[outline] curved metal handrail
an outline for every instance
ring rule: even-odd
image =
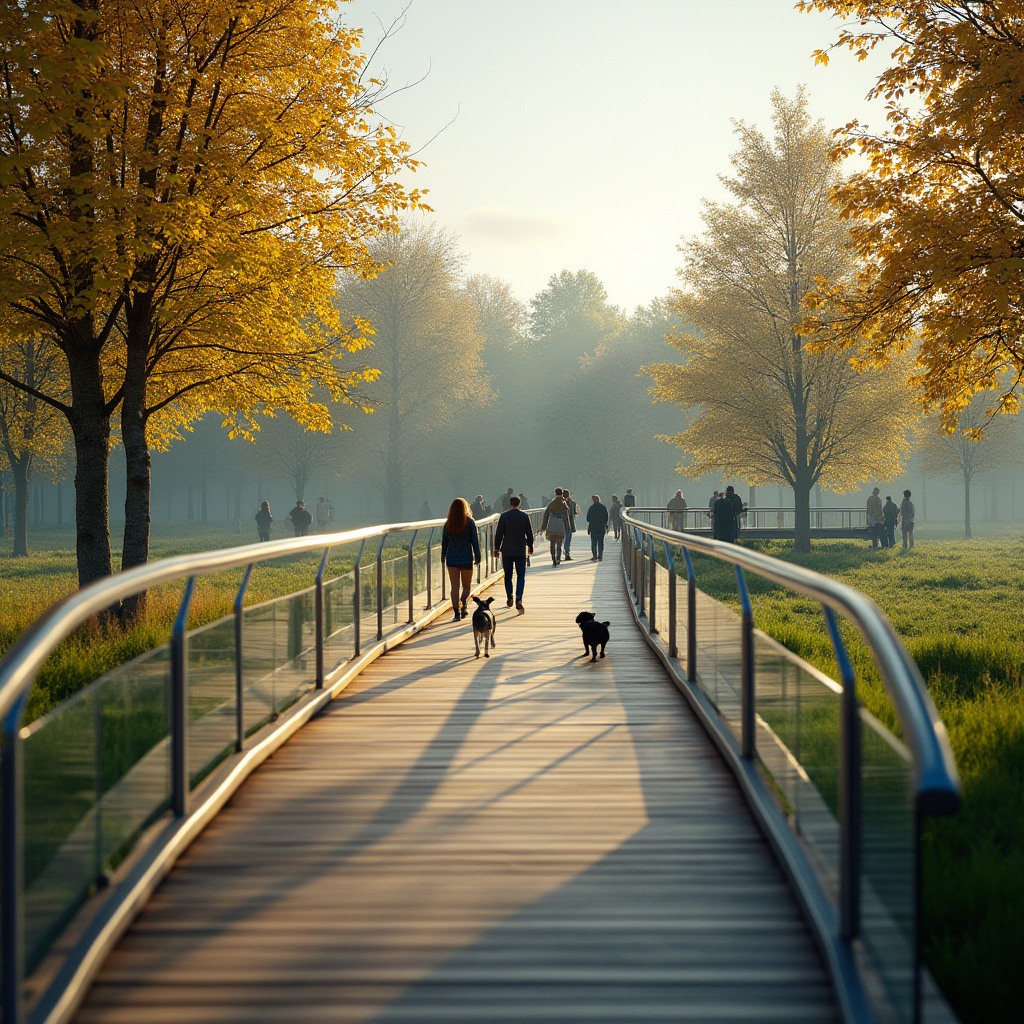
[[[54,605],[26,629],[0,662],[0,717],[7,727],[8,714],[31,685],[36,673],[56,647],[77,627],[121,601],[159,584],[194,575],[207,575],[220,571],[252,565],[289,555],[325,550],[370,538],[441,525],[445,519],[375,526],[340,532],[245,545],[235,548],[164,558],[93,582]]]
[[[816,599],[853,622],[875,657],[913,757],[917,776],[917,798],[919,811],[929,814],[948,814],[958,809],[960,802],[959,780],[947,733],[917,667],[896,635],[884,613],[870,598],[840,581],[731,543],[677,532],[642,522],[630,514],[623,514],[623,520],[642,532],[687,549],[701,552],[743,568]]]
[[[4,952],[0,981],[0,1015],[11,1024],[19,1024],[23,1011],[21,989],[25,961],[21,890],[23,881],[20,827],[23,806],[21,754],[22,716],[35,676],[51,653],[79,626],[128,598],[163,583],[182,579],[188,581],[170,643],[171,677],[171,719],[180,718],[178,730],[184,732],[187,715],[182,678],[175,679],[175,660],[180,659],[189,599],[196,577],[242,567],[247,570],[235,602],[236,635],[249,572],[254,565],[293,555],[322,551],[315,587],[320,602],[327,559],[331,549],[360,542],[356,571],[367,539],[379,538],[377,565],[386,537],[402,533],[412,535],[408,543],[410,561],[416,532],[429,528],[426,558],[430,559],[430,537],[446,520],[440,518],[415,522],[388,524],[166,558],[95,581],[57,603],[28,627],[0,661],[0,784],[4,826],[0,831],[0,927]],[[172,776],[183,776],[173,787],[172,808],[179,820],[187,816],[188,774],[183,745],[171,726]],[[497,513],[480,519],[482,555],[490,575],[493,556],[493,529]],[[322,639],[318,621],[316,687],[323,686]],[[240,705],[237,711],[239,738],[244,724]],[[360,655],[357,619],[355,654]],[[410,589],[410,624],[412,620],[412,594]],[[482,567],[477,572],[477,583],[481,582]]]

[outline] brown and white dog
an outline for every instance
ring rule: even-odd
[[[484,656],[489,658],[489,648],[495,646],[495,638],[496,624],[494,615],[490,610],[490,605],[494,599],[492,595],[485,600],[473,596],[477,606],[472,615],[472,622],[475,651],[475,657],[479,659],[481,644],[484,648]]]

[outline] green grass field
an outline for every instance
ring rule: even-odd
[[[964,803],[958,816],[927,822],[923,849],[925,960],[965,1024],[1020,1024],[1024,1019],[1024,982],[1019,967],[1024,940],[1024,589],[1021,568],[1024,563],[1024,532],[1007,530],[965,542],[922,527],[914,550],[874,551],[860,542],[820,541],[810,555],[794,555],[783,542],[756,545],[766,552],[842,580],[869,595],[883,609],[918,664],[949,733],[963,785]],[[820,607],[814,602],[750,578],[757,626],[836,678],[831,646],[824,629]],[[860,695],[868,709],[895,730],[894,715],[869,657],[851,627],[843,631],[857,670]],[[729,567],[700,558],[695,565],[699,587],[737,607],[735,572]]]
[[[949,733],[964,787],[964,805],[957,817],[929,821],[924,839],[925,960],[965,1024],[1020,1024],[1024,1019],[1024,980],[1018,967],[1024,942],[1024,681],[1024,532],[1007,530],[967,542],[955,538],[955,529],[922,526],[913,552],[871,551],[863,542],[823,541],[810,555],[794,556],[785,543],[764,544],[765,551],[843,580],[871,596],[886,613],[920,667]],[[39,676],[28,714],[33,718],[109,668],[167,640],[181,592],[180,584],[151,592],[147,619],[126,632],[94,626],[72,637],[58,650]],[[20,561],[0,554],[0,651],[5,650],[33,619],[75,588],[74,533],[52,529],[31,537],[38,554]],[[832,651],[817,603],[751,578],[756,625],[817,666],[834,675]],[[319,558],[308,555],[259,567],[250,585],[247,604],[311,586]],[[231,546],[251,540],[227,527],[163,527],[154,527],[152,557]],[[201,579],[189,621],[194,626],[229,614],[241,571]],[[843,629],[857,669],[861,699],[875,715],[895,729],[894,716],[876,672],[852,629]],[[695,562],[700,588],[723,600],[737,603],[733,568],[699,557]],[[352,564],[339,556],[337,572]]]
[[[143,620],[126,630],[92,624],[79,630],[59,647],[40,672],[26,708],[25,722],[33,720],[106,671],[168,641],[185,583],[166,584],[149,592],[147,612]],[[6,544],[0,562],[0,653],[8,649],[25,628],[50,606],[74,591],[78,582],[72,528],[40,530],[29,539],[34,553],[27,559],[12,559]],[[154,525],[150,552],[153,559],[202,550],[212,550],[250,543],[255,539],[250,533],[239,534],[229,526]],[[320,557],[319,553],[275,560],[255,568],[245,597],[248,605],[313,586]],[[195,627],[229,615],[242,577],[242,569],[199,578],[190,608],[189,627]],[[350,570],[355,553],[342,550],[329,563],[332,576]],[[114,564],[119,565],[120,550],[116,550]]]

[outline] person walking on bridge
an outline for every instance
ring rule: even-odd
[[[545,509],[541,525],[541,531],[545,532],[549,541],[552,564],[556,566],[560,564],[562,557],[562,545],[566,534],[569,511],[562,494],[562,488],[556,487],[555,496]]]
[[[671,529],[678,532],[683,531],[685,526],[685,512],[687,504],[680,488],[671,499],[667,502],[667,509],[669,513]]]
[[[609,510],[610,518],[613,534],[615,539],[620,539],[622,526],[621,513],[623,507],[618,496],[613,494]]]
[[[494,537],[495,554],[501,554],[507,607],[512,607],[514,601],[518,614],[525,614],[523,603],[527,557],[533,553],[534,536],[530,517],[521,508],[521,498],[513,494],[510,499],[510,508],[501,514],[498,520]],[[515,596],[513,600],[513,572],[515,576]]]
[[[476,524],[472,517],[469,504],[464,498],[458,497],[452,501],[442,532],[441,547],[441,561],[447,568],[450,582],[451,600],[454,612],[453,621],[458,621],[467,614],[467,604],[472,583],[473,567],[482,561]]]
[[[601,561],[603,557],[605,535],[608,529],[609,513],[607,508],[601,501],[599,495],[595,494],[592,497],[592,504],[588,509],[586,515],[592,550],[592,561]]]

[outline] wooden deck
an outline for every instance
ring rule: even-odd
[[[580,560],[553,567],[538,556],[528,578],[524,617],[505,607],[502,587],[496,587],[497,649],[475,661],[470,626],[444,618],[373,664],[330,708],[259,769],[180,862],[109,960],[76,1019],[84,1024],[402,1022],[410,1024],[691,1021],[825,1023],[837,1019],[829,983],[784,881],[722,762],[630,620],[614,541],[602,563],[591,563],[581,536]],[[612,622],[607,659],[586,661],[574,615],[586,607]]]

